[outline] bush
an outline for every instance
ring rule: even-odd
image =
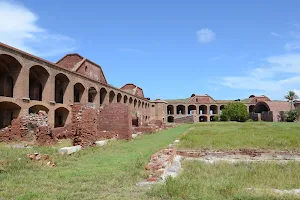
[[[220,115],[222,121],[233,121],[244,122],[248,119],[248,115],[249,115],[247,110],[247,106],[240,102],[231,102],[226,105],[222,111],[221,117]]]
[[[220,116],[216,115],[217,116],[213,116],[213,120],[211,121],[220,121]]]
[[[287,112],[285,118],[287,122],[293,122],[299,120],[300,114],[300,109],[294,109],[296,110],[291,110]]]

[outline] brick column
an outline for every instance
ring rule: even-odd
[[[42,96],[42,100],[47,102],[51,101],[55,101],[55,76],[52,74],[50,74],[46,83],[43,90]]]

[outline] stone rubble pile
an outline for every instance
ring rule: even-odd
[[[147,181],[157,181],[160,179],[162,179],[162,176],[167,168],[172,164],[174,159],[176,155],[176,149],[171,147],[170,148],[164,149],[156,153],[150,157],[150,162],[147,164],[146,169],[149,173],[149,178],[148,176]]]
[[[34,161],[38,161],[43,163],[47,165],[48,166],[52,167],[56,167],[56,165],[52,160],[48,154],[43,154],[36,153],[32,154],[27,154],[26,157]]]

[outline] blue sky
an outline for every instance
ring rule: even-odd
[[[119,87],[127,83],[134,83],[143,88],[145,95],[152,99],[159,98],[163,99],[184,98],[189,97],[192,93],[199,94],[208,94],[217,99],[234,99],[247,97],[251,94],[259,95],[264,94],[273,99],[282,99],[284,94],[289,90],[295,90],[299,95],[300,91],[300,1],[259,0],[245,1],[232,0],[224,1],[211,0],[207,1],[191,0],[187,2],[177,0],[149,1],[128,0],[124,1],[119,0],[105,1],[88,0],[83,2],[53,0],[49,1],[34,1],[30,0],[18,1],[0,0],[0,41],[29,52],[54,62],[67,53],[72,53],[76,52],[101,65],[109,84]]]

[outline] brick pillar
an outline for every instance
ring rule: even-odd
[[[29,66],[23,66],[17,79],[15,82],[13,93],[14,98],[19,98],[17,99],[25,98],[29,98]]]
[[[42,100],[47,102],[51,101],[55,101],[55,76],[52,74],[50,74],[46,83],[45,84],[42,95]]]
[[[74,84],[70,82],[69,82],[65,91],[63,101],[64,104],[73,104],[74,100]]]

